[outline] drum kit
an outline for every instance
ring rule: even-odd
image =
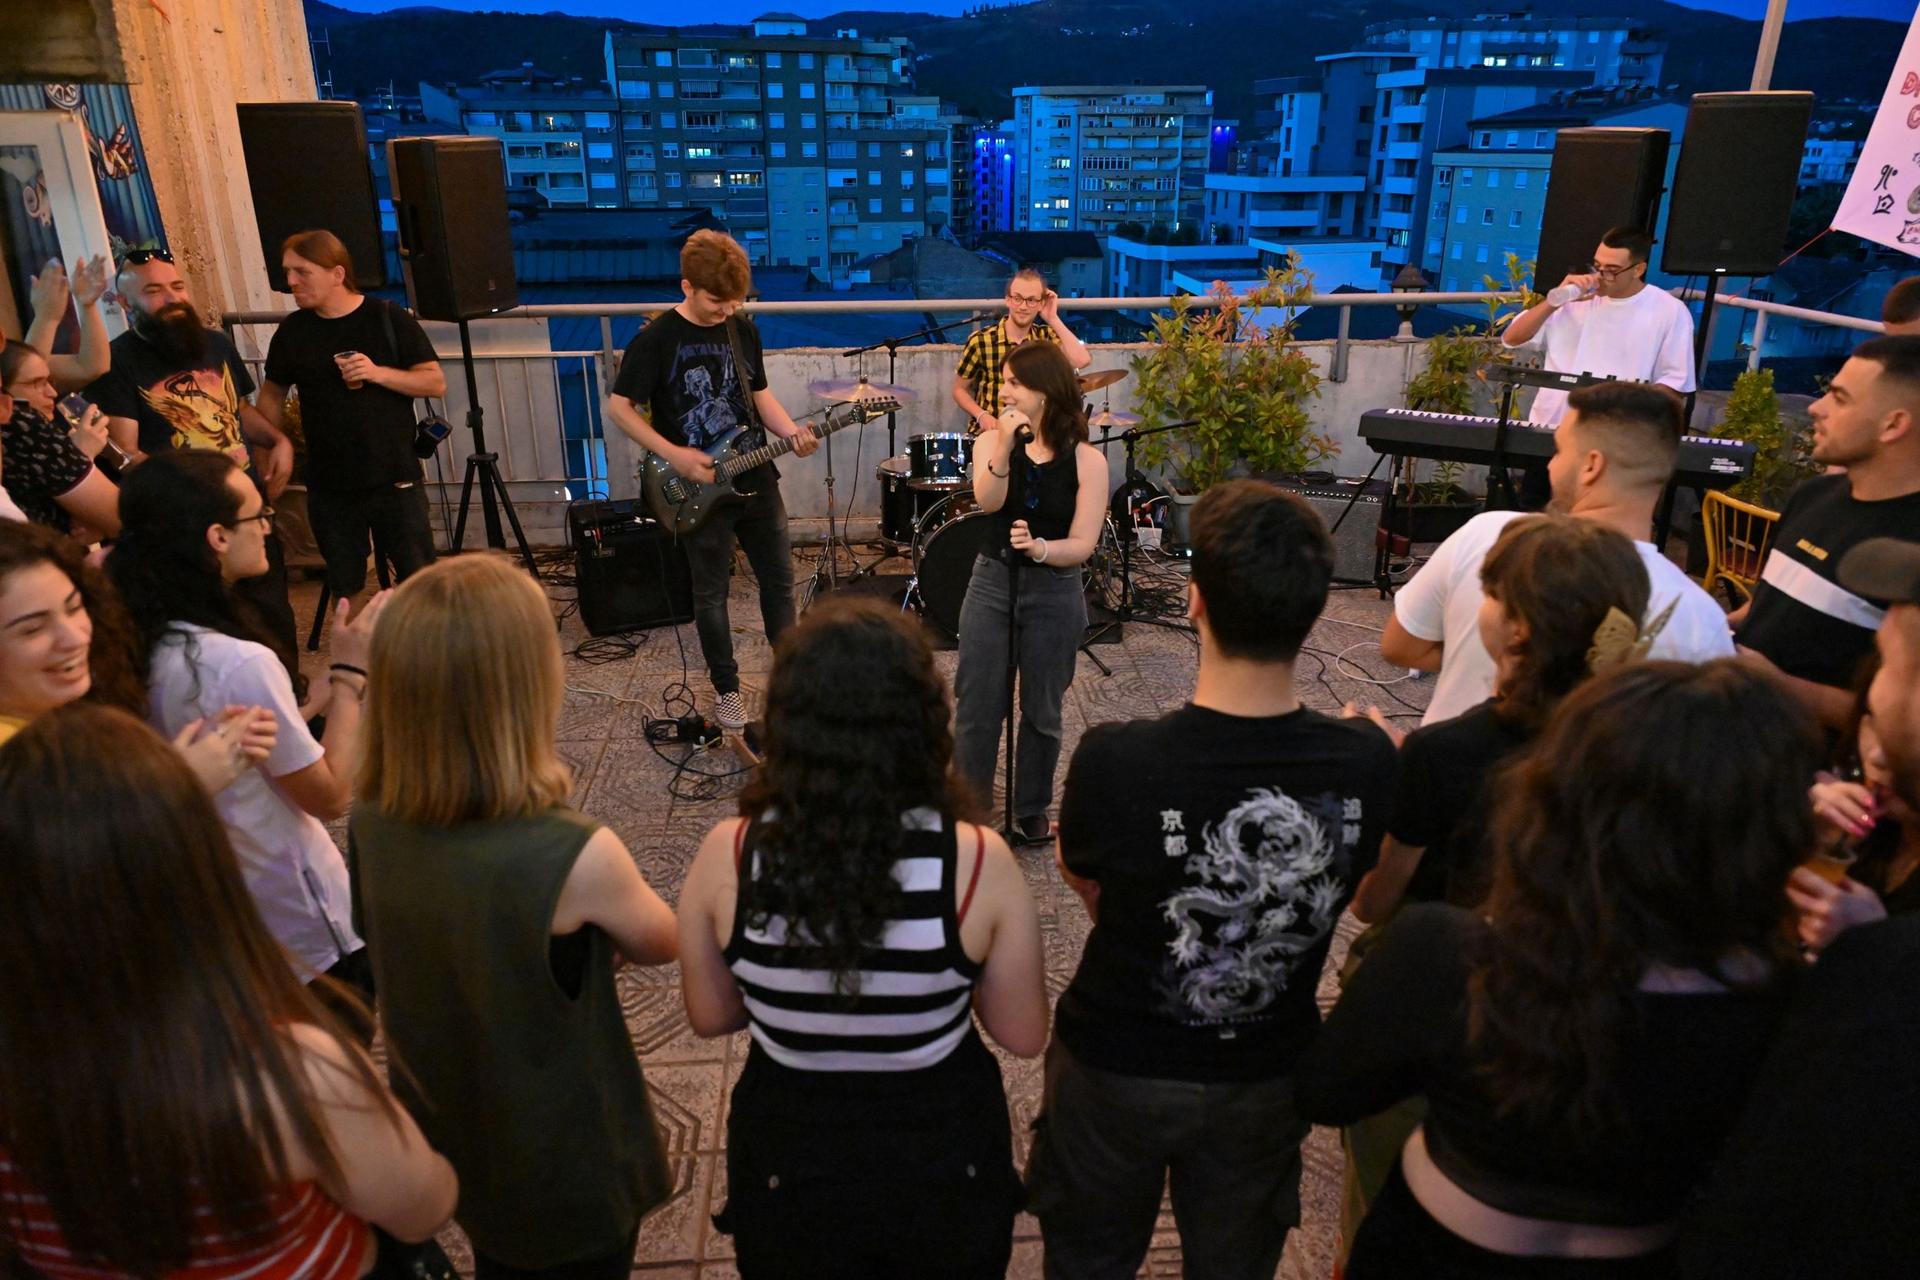
[[[957,635],[960,612],[976,556],[983,550],[992,525],[978,509],[972,491],[971,464],[975,440],[971,434],[956,431],[916,433],[907,439],[904,451],[880,461],[874,469],[881,496],[880,536],[885,549],[881,559],[858,570],[854,577],[870,574],[877,564],[896,557],[909,560],[913,568],[903,607],[915,607],[943,633]],[[866,400],[893,400],[905,406],[916,398],[915,391],[901,385],[873,382],[864,378],[816,380],[808,385],[813,395],[830,404],[848,404]],[[1114,411],[1107,405],[1089,415],[1089,428],[1096,432],[1119,432],[1139,423],[1138,415]],[[1082,394],[1111,387],[1128,376],[1126,370],[1110,369],[1087,374],[1078,379]],[[1109,553],[1114,538],[1107,536],[1095,558]]]

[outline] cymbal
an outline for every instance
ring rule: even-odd
[[[817,380],[809,384],[810,393],[821,399],[836,403],[853,403],[865,400],[891,399],[904,403],[914,400],[917,393],[905,386],[845,378]]]
[[[1081,392],[1089,392],[1107,387],[1117,383],[1129,376],[1128,371],[1120,369],[1106,369],[1079,376],[1077,380]]]
[[[1090,416],[1088,423],[1089,429],[1123,429],[1137,426],[1142,420],[1140,415],[1124,412],[1103,409]]]

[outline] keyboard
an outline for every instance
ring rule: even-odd
[[[1368,410],[1362,417],[1358,434],[1379,454],[1486,465],[1492,464],[1497,417],[1441,413],[1398,408]],[[1741,481],[1751,471],[1754,449],[1749,442],[1711,437],[1682,436],[1675,468],[1676,484],[1715,489],[1725,489]],[[1554,451],[1554,429],[1510,420],[1504,440],[1506,457],[1515,465],[1548,459]]]

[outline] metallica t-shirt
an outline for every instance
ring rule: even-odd
[[[1079,969],[1058,1005],[1055,1028],[1066,1048],[1090,1067],[1133,1076],[1196,1081],[1256,1080],[1286,1074],[1319,1028],[1316,987],[1338,916],[1375,860],[1393,796],[1397,752],[1385,735],[1366,721],[1338,720],[1308,709],[1268,718],[1239,717],[1190,705],[1158,719],[1101,725],[1088,730],[1070,764],[1058,829],[1066,866],[1100,885],[1098,915]]]
[[[85,395],[110,416],[131,419],[137,423],[139,450],[150,455],[179,449],[211,449],[225,454],[245,470],[251,465],[240,421],[241,406],[255,389],[254,381],[224,332],[207,330],[205,356],[190,367],[168,361],[139,333],[130,329],[112,341],[110,370],[88,387]]]
[[[750,386],[743,388],[726,324],[700,327],[674,310],[668,310],[643,327],[625,350],[613,391],[631,401],[662,436],[672,443],[708,451],[736,430],[757,423],[749,404],[751,392],[767,388],[760,338],[755,325],[743,315],[733,319]],[[770,464],[746,474],[756,478],[772,473]]]

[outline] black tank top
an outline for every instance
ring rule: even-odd
[[[991,545],[997,548],[1006,548],[1012,524],[1018,520],[1026,520],[1033,537],[1054,540],[1069,537],[1079,487],[1076,450],[1069,448],[1045,463],[1034,463],[1027,455],[1026,442],[1016,444],[1008,462],[1009,474],[1006,500],[995,515],[1001,534]]]

